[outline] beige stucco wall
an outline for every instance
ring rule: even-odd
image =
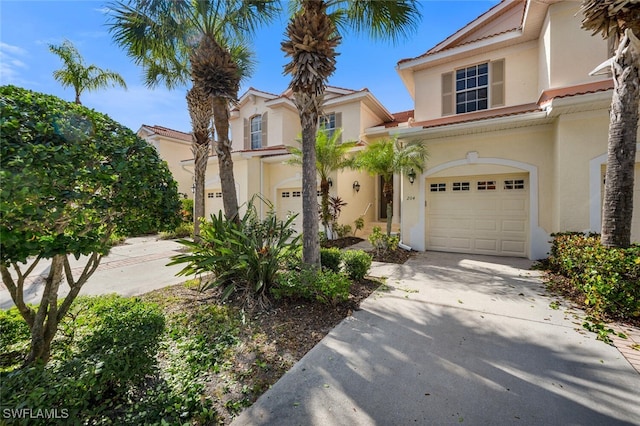
[[[540,50],[544,55],[545,61],[540,61],[540,90],[574,85],[598,80],[602,77],[591,77],[587,74],[607,58],[607,42],[599,35],[592,36],[590,31],[581,28],[582,16],[579,12],[580,2],[574,1],[564,1],[554,4],[549,7],[543,30],[544,37],[539,38]]]
[[[508,48],[479,54],[416,72],[414,75],[416,92],[415,107],[415,120],[420,121],[440,118],[442,114],[441,88],[441,75],[459,68],[481,63],[503,59],[505,60],[505,106],[517,105],[535,102],[539,98],[538,83],[538,42],[533,42],[522,43]]]
[[[156,148],[161,158],[166,161],[171,172],[178,185],[178,193],[186,194],[188,198],[193,198],[192,190],[193,178],[193,167],[183,168],[181,161],[193,158],[190,144],[186,142],[181,142],[155,135],[149,140]]]

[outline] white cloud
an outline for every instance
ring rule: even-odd
[[[24,81],[22,78],[23,71],[29,68],[27,64],[21,59],[28,56],[28,51],[18,46],[12,45],[6,43],[0,42],[0,85],[12,84],[21,85]]]

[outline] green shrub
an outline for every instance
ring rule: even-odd
[[[145,379],[156,371],[156,353],[164,325],[164,317],[157,305],[139,300],[114,296],[78,297],[71,309],[70,318],[60,323],[60,338],[55,342],[51,361],[45,366],[40,363],[2,374],[0,396],[4,407],[42,409],[54,407],[65,407],[75,417],[94,423],[113,410],[121,410],[123,405],[129,404],[137,389],[144,385]]]
[[[8,351],[10,346],[30,338],[30,332],[27,324],[20,314],[17,308],[15,306],[7,310],[0,310],[0,353],[4,353]]]
[[[364,219],[361,215],[360,217],[355,220],[354,223],[355,228],[353,232],[353,236],[355,236],[357,231],[359,231],[363,229],[365,224]]]
[[[182,238],[193,238],[194,228],[193,222],[183,222],[177,226],[174,230],[170,231],[162,232],[160,234],[160,238],[166,240]]]
[[[189,223],[193,224],[194,199],[183,198],[185,199],[181,199],[181,211],[182,219],[185,223]]]
[[[373,245],[377,255],[385,254],[389,251],[393,251],[397,249],[399,242],[399,236],[395,235],[389,235],[389,236],[382,232],[381,227],[375,226],[372,231],[368,238],[369,242]]]
[[[333,226],[333,230],[335,234],[338,238],[342,238],[346,237],[351,234],[352,230],[351,226],[347,224],[342,224],[334,223]]]
[[[549,267],[552,271],[568,278],[573,286],[585,294],[584,302],[591,314],[597,317],[606,316],[621,318],[634,318],[640,317],[640,245],[635,245],[627,249],[607,248],[601,245],[599,235],[593,234],[562,233],[553,235],[554,239],[552,243],[551,253],[548,259]]]
[[[239,224],[225,219],[220,211],[218,216],[211,215],[211,221],[203,222],[200,231],[201,242],[182,240],[178,241],[189,248],[189,253],[174,256],[169,265],[184,263],[188,264],[178,275],[212,274],[211,279],[203,283],[202,291],[214,287],[224,287],[223,299],[237,291],[245,292],[263,304],[269,303],[266,298],[275,282],[276,274],[286,263],[288,258],[298,251],[300,236],[293,236],[296,232],[291,226],[297,215],[293,215],[284,221],[277,218],[271,206],[266,218],[260,221],[253,199],[248,203],[246,211]]]
[[[278,275],[278,286],[273,288],[272,292],[276,298],[289,297],[299,297],[311,300],[316,300],[322,303],[327,303],[334,304],[348,299],[351,282],[346,274],[332,271],[328,269],[317,270],[311,269],[304,269],[300,271],[287,271],[283,272]]]
[[[340,249],[334,247],[332,248],[321,248],[320,251],[321,263],[322,267],[330,270],[336,272],[340,272],[341,257],[341,253]]]
[[[372,260],[372,255],[361,250],[347,250],[341,254],[346,274],[353,280],[361,280],[368,272],[371,266]]]

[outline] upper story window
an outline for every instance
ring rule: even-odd
[[[461,69],[456,71],[456,113],[460,113],[471,112],[488,108],[488,63],[485,63]]]
[[[442,115],[458,114],[472,112],[496,107],[503,106],[505,97],[504,90],[504,59],[459,68],[454,72],[445,73],[441,75],[442,91]]]
[[[262,147],[262,116],[258,115],[251,118],[250,123],[250,133],[251,149],[258,149]]]
[[[319,127],[324,129],[327,133],[329,137],[333,136],[333,135],[338,128],[342,127],[341,118],[342,113],[338,113],[332,112],[334,113],[327,114],[320,117],[319,122]],[[341,135],[340,138],[338,142],[341,142]]]
[[[250,118],[244,118],[244,150],[248,150],[259,149],[267,146],[267,124],[268,113],[266,112],[260,115],[255,115]]]

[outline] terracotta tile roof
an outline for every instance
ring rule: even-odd
[[[386,128],[397,127],[400,123],[404,123],[408,121],[414,117],[414,110],[404,111],[400,112],[392,113],[393,119],[392,121],[385,122],[377,124],[375,127],[383,126]]]
[[[556,98],[560,98],[593,93],[614,89],[613,80],[609,79],[600,81],[578,85],[546,90],[542,93],[537,103],[541,106]]]
[[[512,28],[493,34],[477,38],[464,42],[460,42],[453,39],[450,43],[438,48],[443,42],[448,40],[460,33],[466,28],[486,15],[490,13],[495,9],[503,4],[505,0],[495,5],[468,23],[459,30],[445,39],[444,41],[431,48],[421,55],[411,58],[402,59],[397,63],[398,65],[403,63],[422,58],[444,51],[452,49],[461,46],[467,45],[479,41],[488,39],[520,29],[522,25],[522,21],[517,27]],[[508,10],[515,6],[521,6],[523,10],[523,19],[525,9],[523,1],[516,1],[508,5]],[[464,34],[462,34],[458,38],[462,38]]]
[[[422,121],[413,123],[412,127],[430,128],[443,126],[470,122],[522,114],[540,111],[540,107],[535,103],[526,104],[500,108],[478,111],[470,113],[447,116],[431,120]]]
[[[142,127],[146,128],[159,135],[176,139],[182,140],[190,143],[192,140],[191,133],[187,133],[180,131],[156,125],[152,126],[143,124]]]

